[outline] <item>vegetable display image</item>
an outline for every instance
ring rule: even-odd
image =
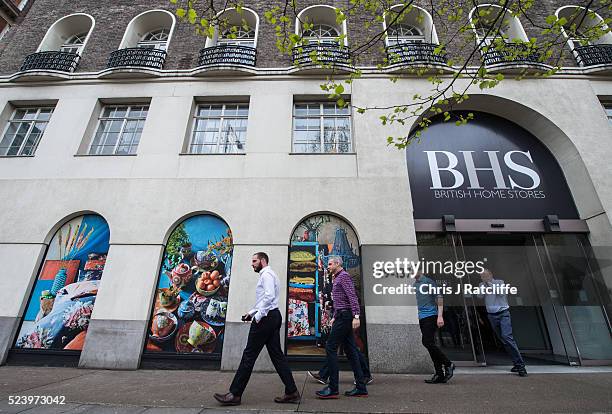
[[[175,228],[168,241],[160,270],[158,286],[151,318],[145,352],[153,354],[166,353],[170,354],[197,353],[220,355],[222,348],[231,270],[233,247],[231,231],[225,222],[219,218],[211,215],[198,215],[185,220]]]
[[[19,348],[80,351],[82,349],[97,295],[100,281],[106,263],[110,233],[108,225],[102,217],[97,215],[84,215],[73,219],[63,225],[55,234],[50,243],[25,313],[14,347]]]

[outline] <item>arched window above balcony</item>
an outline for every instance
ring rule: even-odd
[[[476,43],[481,49],[482,59],[486,66],[500,65],[504,68],[530,66],[542,71],[547,67],[541,62],[539,53],[529,46],[529,39],[521,23],[520,19],[509,10],[500,6],[491,4],[483,4],[472,9],[469,15],[470,22],[474,35]]]
[[[165,10],[151,10],[142,13],[133,18],[128,25],[118,50],[112,52],[107,66],[110,68],[122,68],[131,67],[153,69],[162,69],[165,62],[168,48],[170,44],[175,25],[175,18],[171,13]]]
[[[234,8],[230,8],[223,11],[217,16],[218,24],[216,25],[213,37],[206,39],[206,48],[221,45],[232,45],[250,47],[255,48],[257,44],[259,17],[253,10],[243,7],[239,11]]]
[[[431,15],[425,10],[416,6],[400,4],[392,7],[384,13],[383,26],[386,35],[385,39],[387,55],[387,60],[390,65],[399,65],[400,67],[418,65],[446,65],[446,57],[443,51],[439,50],[438,39]]]
[[[258,33],[259,20],[258,15],[252,10],[244,7],[239,10],[232,8],[226,9],[217,15],[217,23],[212,37],[206,39],[205,48],[200,51],[199,66],[204,67],[210,67],[219,66],[228,67],[255,66],[256,62],[256,49]]]
[[[427,11],[416,6],[407,6],[401,4],[393,6],[384,14],[383,29],[387,31],[385,39],[387,46],[410,43],[422,43],[439,44],[438,39],[431,15]]]
[[[557,19],[564,19],[565,23],[562,27],[562,31],[567,40],[568,45],[574,54],[578,62],[582,66],[588,66],[604,64],[607,65],[612,65],[612,33],[608,32],[608,27],[602,17],[595,12],[578,6],[566,6],[559,8],[556,12]]]
[[[62,18],[55,22],[47,31],[36,53],[28,55],[25,59],[21,67],[20,71],[46,71],[73,72],[77,67],[80,57],[93,30],[95,23],[93,17],[87,14],[77,13]]]
[[[296,34],[300,36],[304,39],[304,43],[334,43],[343,46],[348,46],[346,19],[340,24],[337,23],[337,9],[331,6],[323,5],[314,5],[306,8],[299,13],[296,19]],[[340,42],[337,40],[341,38]]]
[[[119,49],[140,47],[145,48],[163,50],[167,50],[172,36],[175,24],[175,18],[171,13],[165,10],[152,10],[140,14],[131,20],[127,27],[120,45]]]
[[[89,15],[80,13],[63,17],[57,21],[49,28],[38,49],[38,52],[55,51],[62,51],[81,55],[95,24],[93,17]]]
[[[477,44],[484,46],[490,46],[496,39],[508,43],[519,41],[524,42],[530,41],[518,17],[512,14],[509,10],[493,4],[483,4],[472,9],[469,16],[470,22],[475,34]]]

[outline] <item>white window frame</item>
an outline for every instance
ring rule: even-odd
[[[161,27],[150,31],[146,33],[138,43],[136,47],[160,50],[167,51],[168,42],[170,38],[171,30],[165,27]],[[160,32],[166,34],[166,40],[143,40],[155,32]]]
[[[404,44],[423,43],[425,42],[425,36],[422,29],[418,27],[408,24],[402,23],[390,25],[387,31],[387,43],[389,46],[396,45]],[[418,35],[392,35],[388,33],[393,30],[397,30],[401,27],[406,27],[410,28],[419,33]]]
[[[294,102],[292,118],[293,122],[292,135],[292,152],[296,154],[349,154],[354,153],[353,146],[352,110],[349,101],[346,102],[346,108],[348,108],[348,114],[324,114],[324,105],[333,105],[338,111],[338,105],[334,102],[324,102],[326,101],[311,102],[305,101],[307,102]],[[295,146],[296,118],[311,119],[319,118],[319,151],[317,152],[312,151],[304,152],[295,150]],[[335,151],[325,151],[325,145],[330,145],[325,143],[325,118],[343,118],[348,119],[348,147],[347,151],[338,151],[338,147],[340,143],[337,139],[334,139],[334,145]],[[319,115],[296,115],[296,105],[319,105]]]
[[[232,38],[226,37],[229,32],[231,32],[231,29],[227,29],[224,33],[219,35],[217,42],[217,45],[234,45],[255,48],[255,40],[256,34],[254,28],[249,27],[249,31],[245,31],[242,26],[237,26],[239,31],[235,34],[237,38]]]
[[[139,145],[141,136],[139,137],[133,153],[129,152],[125,154],[116,152],[123,137],[128,121],[143,121],[143,129],[149,110],[149,104],[144,103],[140,104],[136,104],[119,105],[111,104],[102,106],[98,120],[97,127],[87,153],[87,155],[120,156],[135,155]],[[103,133],[104,140],[101,144],[95,142],[103,121],[117,121],[122,119],[122,124],[118,136],[111,154],[106,154],[99,152],[107,146],[102,144],[105,143],[108,136],[108,132]],[[122,118],[108,116],[104,116],[105,112],[109,108],[126,108],[126,116]],[[132,109],[137,107],[146,108],[147,110],[147,115],[138,117],[130,117]],[[130,143],[128,147],[130,149],[135,146]],[[92,152],[93,149],[97,152]]]
[[[16,107],[6,125],[0,143],[4,140],[10,128],[11,124],[20,124],[29,123],[29,125],[23,141],[20,145],[17,154],[9,155],[8,152],[11,149],[13,141],[9,144],[5,152],[0,154],[3,157],[29,157],[34,156],[39,144],[43,137],[47,126],[53,114],[55,107],[53,106],[41,106],[39,107]],[[39,137],[33,144],[31,154],[23,154],[24,147],[28,141],[34,127],[38,123],[46,123],[45,127]],[[16,120],[15,117],[18,111],[23,110],[27,111],[36,109],[36,115],[34,119],[28,120]],[[49,109],[50,113],[48,119],[44,120],[39,120],[38,118],[42,110],[46,110]]]
[[[60,50],[62,52],[70,53],[74,53],[80,55],[83,48],[88,35],[88,33],[79,33],[69,38],[66,42],[61,45]],[[76,49],[76,52],[71,50]],[[81,43],[77,43],[78,40]]]
[[[196,105],[195,111],[193,117],[193,125],[187,150],[188,154],[202,155],[211,154],[244,154],[246,150],[246,142],[248,127],[248,116],[250,108],[249,103],[243,102],[222,103],[218,102],[207,102]],[[219,151],[223,146],[228,144],[222,144],[221,135],[230,131],[228,130],[222,130],[227,119],[242,119],[246,120],[246,125],[244,141],[236,141],[242,145],[243,149],[236,149],[236,143],[231,143],[230,151]],[[194,144],[196,133],[201,131],[197,131],[196,129],[200,120],[206,120],[211,119],[219,120],[219,126],[215,136],[217,137],[216,144]],[[221,114],[218,116],[198,116],[201,107],[221,107]],[[244,107],[247,111],[247,115],[226,115],[226,110],[228,106],[233,106]],[[216,150],[209,152],[193,151],[194,147],[199,150],[212,147]]]
[[[340,30],[336,27],[329,25],[325,24],[315,23],[312,29],[303,30],[302,35],[303,40],[307,40],[308,43],[330,44],[339,44],[338,39],[340,36]],[[328,29],[325,31],[330,32],[330,29],[334,31],[337,34],[334,36],[325,36],[321,35],[322,30],[323,28]],[[316,35],[308,35],[303,33],[310,32]],[[318,36],[313,32],[318,32]]]

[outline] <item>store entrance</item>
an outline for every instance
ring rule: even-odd
[[[518,295],[508,295],[514,336],[528,365],[556,363],[571,365],[609,364],[612,360],[612,340],[609,317],[610,299],[586,236],[581,234],[504,233],[467,233],[417,233],[419,257],[430,261],[484,261],[484,266],[492,271],[493,277],[518,288]],[[475,295],[463,294],[445,298],[445,327],[440,330],[437,341],[451,359],[463,365],[511,365],[511,360],[491,328],[483,301]],[[451,285],[456,292],[457,285],[478,285],[481,278],[476,274],[459,277],[434,271],[429,273],[440,282]]]

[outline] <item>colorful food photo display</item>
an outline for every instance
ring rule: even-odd
[[[199,215],[186,220],[179,225],[170,236],[162,262],[145,352],[158,353],[189,353],[220,354],[222,349],[232,260],[233,246],[231,230],[223,220],[211,215]]]
[[[108,225],[102,217],[97,215],[84,215],[68,221],[58,230],[52,239],[49,246],[25,313],[23,322],[15,344],[15,348],[66,350],[82,350],[109,249],[109,238],[110,234]]]
[[[298,226],[292,236],[289,252],[288,279],[287,336],[287,353],[295,355],[324,355],[326,340],[331,328],[332,310],[332,299],[331,295],[332,281],[327,271],[327,264],[330,256],[340,256],[343,260],[343,266],[353,279],[362,306],[360,257],[357,237],[352,227],[340,218],[330,215],[316,215],[306,219]],[[355,339],[361,350],[365,352],[365,330],[362,323],[361,333]]]

